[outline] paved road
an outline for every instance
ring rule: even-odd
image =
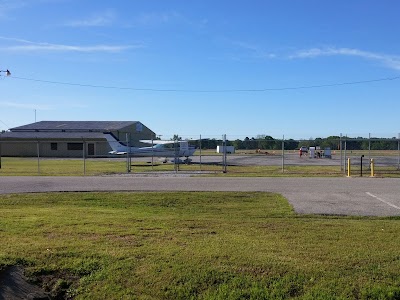
[[[276,192],[285,196],[293,206],[296,212],[304,214],[323,214],[377,216],[400,216],[400,179],[383,178],[238,178],[188,177],[176,176],[142,177],[126,176],[116,177],[112,176],[108,177],[27,177],[0,177],[0,194],[36,192],[81,191],[261,191]]]
[[[268,155],[257,154],[245,155],[247,154],[233,155],[228,154],[227,159],[227,164],[234,166],[282,166],[282,159],[281,152],[276,150],[277,151],[270,151]],[[285,153],[284,162],[285,165],[314,166],[341,166],[341,157],[338,152],[330,158],[310,159],[308,155],[303,155],[300,159],[298,152]],[[387,166],[397,167],[400,159],[399,156],[370,156],[374,159],[376,167],[377,165],[382,167]],[[222,164],[222,155],[203,155],[201,159],[202,164]],[[347,153],[347,158],[350,158],[353,166],[360,166],[360,155],[353,155],[349,150]],[[146,158],[140,157],[133,157],[132,162],[142,162],[144,161],[151,162],[151,157]],[[199,164],[200,162],[200,156],[191,156],[192,164]],[[368,155],[366,155],[363,160],[363,166],[367,169],[369,165]],[[347,163],[343,152],[342,162],[343,164]],[[123,161],[127,158],[112,158],[115,160],[119,160]],[[159,162],[160,158],[154,158],[154,162]]]

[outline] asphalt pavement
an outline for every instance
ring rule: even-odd
[[[251,191],[274,192],[279,193],[286,197],[297,213],[306,214],[346,215],[361,216],[400,216],[400,179],[392,178],[259,178],[238,178],[192,177],[179,175],[161,176],[127,176],[70,177],[20,176],[0,177],[0,194],[21,193],[91,191],[245,191]]]

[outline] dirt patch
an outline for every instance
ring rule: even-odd
[[[46,299],[72,299],[73,297],[67,293],[68,289],[80,278],[59,272],[44,274],[40,274],[31,278],[26,277],[23,266],[9,266],[0,270],[0,300],[17,299],[43,300]]]
[[[0,271],[0,299],[51,299],[45,291],[39,287],[30,283],[24,274],[23,268],[19,266],[9,266]]]

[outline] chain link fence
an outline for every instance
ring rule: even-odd
[[[363,176],[400,177],[400,138],[352,138],[341,136],[318,139],[296,140],[290,139],[274,139],[268,136],[260,138],[230,139],[223,135],[218,138],[212,137],[204,137],[200,135],[198,139],[188,139],[189,149],[195,148],[193,155],[188,156],[182,155],[182,142],[185,138],[178,138],[160,146],[155,139],[152,144],[139,148],[147,150],[137,151],[133,149],[120,154],[110,154],[111,148],[109,142],[102,140],[82,140],[14,141],[0,140],[0,175],[48,175],[82,176],[125,174],[225,174],[235,176]]]

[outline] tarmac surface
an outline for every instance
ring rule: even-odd
[[[361,162],[361,157],[358,155],[353,155],[350,151],[341,157],[340,153],[337,153],[329,158],[314,158],[312,159],[306,154],[300,157],[298,153],[286,153],[283,159],[280,151],[270,151],[265,154],[255,154],[227,155],[227,165],[232,166],[281,166],[283,162],[285,166],[339,166],[347,164],[347,158],[350,158],[352,166],[359,166]],[[393,155],[391,156],[371,156],[374,160],[376,166],[389,166],[396,167],[400,165],[400,156]],[[222,164],[222,155],[205,155],[201,156],[191,156],[192,164],[199,164],[200,162],[204,164]],[[132,157],[132,162],[140,162],[144,161],[151,162],[151,158],[136,157]],[[368,155],[363,158],[363,166],[368,168],[370,161]],[[154,158],[154,162],[159,162],[160,158]],[[127,158],[112,158],[115,159],[124,160]]]
[[[241,178],[190,177],[186,174],[170,174],[164,174],[143,176],[135,175],[84,177],[70,177],[20,176],[0,177],[0,194],[51,192],[127,191],[251,191],[274,192],[279,193],[286,197],[297,213],[307,214],[341,215],[364,216],[400,216],[400,179],[394,178],[370,178],[366,177],[352,178]]]

